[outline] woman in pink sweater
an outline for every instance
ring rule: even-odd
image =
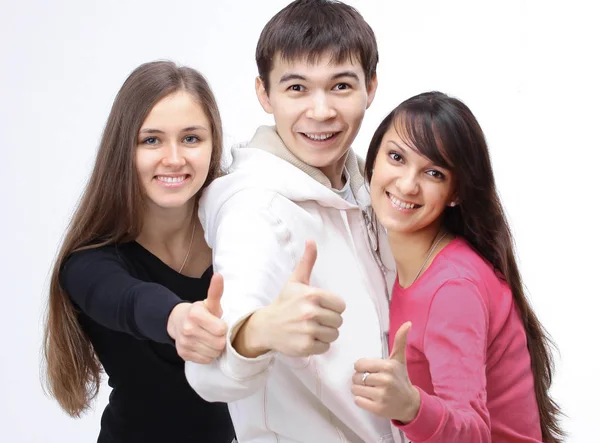
[[[366,160],[366,176],[370,183],[373,209],[378,220],[387,231],[397,267],[397,276],[390,309],[390,357],[385,360],[362,359],[356,362],[352,390],[358,406],[390,419],[413,442],[475,443],[492,442],[561,442],[563,435],[558,423],[559,407],[549,396],[553,365],[549,339],[526,298],[514,255],[511,235],[495,186],[488,150],[482,130],[470,110],[460,101],[438,92],[419,94],[404,102],[385,118],[373,137]]]

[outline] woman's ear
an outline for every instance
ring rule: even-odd
[[[450,202],[446,205],[449,207],[455,207],[459,205],[460,201],[459,197],[455,193],[450,200]]]

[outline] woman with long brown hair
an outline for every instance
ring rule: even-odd
[[[550,341],[526,297],[513,250],[512,236],[496,190],[488,149],[482,130],[469,108],[460,101],[437,91],[412,97],[401,104],[385,118],[375,133],[368,151],[365,174],[369,182],[374,214],[387,232],[396,263],[397,273],[390,309],[390,357],[386,360],[360,360],[356,362],[352,389],[358,406],[393,420],[410,440],[422,442],[500,443],[505,442],[561,442],[563,435],[559,423],[559,408],[549,395],[553,366]]]
[[[234,435],[226,404],[205,402],[189,387],[184,374],[184,360],[207,363],[219,356],[224,347],[227,327],[220,317],[220,298],[223,287],[222,277],[212,273],[211,256],[197,214],[198,199],[203,189],[219,174],[222,148],[222,128],[216,101],[205,79],[195,70],[168,62],[152,62],[140,66],[127,78],[114,101],[103,135],[92,175],[69,226],[52,273],[44,344],[48,390],[68,414],[77,418],[90,406],[99,389],[102,367],[107,374],[112,391],[102,418],[99,442],[231,442]]]

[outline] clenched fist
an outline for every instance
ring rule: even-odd
[[[233,345],[240,354],[252,358],[272,350],[291,357],[303,357],[326,352],[339,335],[338,330],[342,324],[342,314],[345,309],[345,303],[340,297],[318,288],[310,286],[310,277],[317,258],[317,250],[314,241],[307,241],[303,256],[277,299],[270,305],[255,312],[240,329]]]
[[[226,344],[227,324],[221,319],[222,311],[220,301],[224,286],[223,279],[220,274],[214,274],[205,300],[192,303],[179,303],[172,311],[168,318],[167,329],[168,333],[175,341],[176,348],[179,355],[183,360],[203,364],[209,363],[214,359],[220,356]]]

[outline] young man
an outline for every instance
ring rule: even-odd
[[[392,258],[382,231],[377,235],[368,219],[369,195],[363,180],[363,165],[350,148],[376,92],[377,45],[372,30],[356,10],[342,3],[325,0],[296,0],[273,17],[260,35],[256,55],[259,73],[256,83],[257,96],[265,111],[274,115],[276,128],[260,127],[248,145],[234,150],[232,173],[215,181],[204,193],[200,214],[213,255],[214,271],[222,274],[226,285],[222,299],[223,319],[230,325],[226,348],[219,360],[209,365],[186,363],[186,374],[192,387],[206,400],[228,402],[239,442],[393,442],[392,425],[388,422],[358,408],[350,391],[355,362],[363,357],[387,358],[388,295],[394,276]]]

